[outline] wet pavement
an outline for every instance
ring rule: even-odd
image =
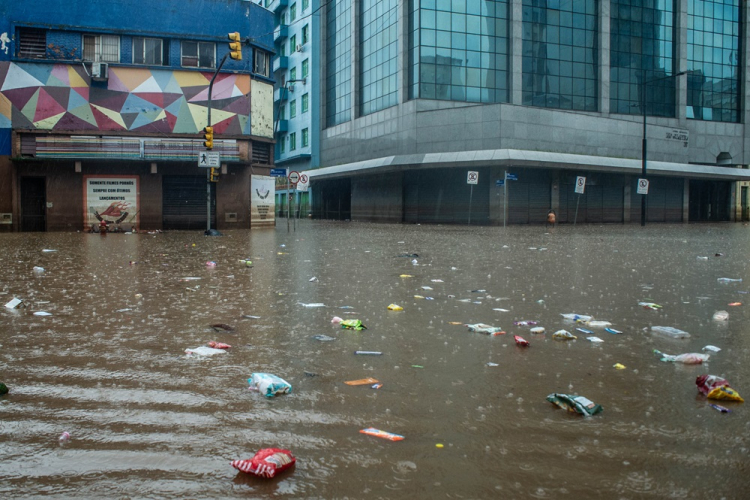
[[[750,394],[749,268],[750,227],[742,225],[559,226],[547,234],[542,226],[490,228],[300,221],[291,233],[283,220],[275,230],[229,231],[223,237],[205,238],[198,232],[135,234],[33,233],[0,235],[4,271],[0,280],[0,303],[19,297],[28,307],[11,310],[0,306],[0,379],[11,391],[0,400],[0,496],[7,498],[531,498],[742,498],[750,484],[747,403],[718,402],[732,411],[719,414],[697,390],[694,378],[707,373],[724,376],[743,397]],[[228,463],[268,447],[288,448],[298,458],[295,469],[269,481],[237,472]],[[294,386],[291,394],[268,398],[248,390],[247,380],[255,371],[276,374]],[[552,392],[582,395],[605,409],[588,419],[553,406],[545,398]],[[609,322],[621,335],[590,328],[604,343],[590,342],[562,313],[586,314]],[[703,366],[661,362],[654,349],[670,354],[697,352],[712,355]],[[226,354],[205,358],[187,358],[184,351],[214,340],[232,345]],[[675,340],[650,333],[649,326],[671,326],[690,332],[690,338]],[[359,433],[368,426],[406,436],[395,443]],[[335,316],[363,321],[366,331],[344,330],[330,321]],[[507,334],[494,336],[470,332],[465,324],[500,326]],[[345,380],[375,377],[383,387],[344,385]],[[536,321],[547,331],[537,335],[514,321]],[[572,342],[551,339],[562,328],[579,337]],[[729,312],[728,322],[711,320],[719,309]],[[527,339],[531,347],[516,347],[513,334]],[[701,350],[706,344],[722,348],[718,354]],[[383,352],[378,356],[355,355],[357,350]],[[656,303],[662,308],[645,309],[638,302]],[[212,328],[213,323],[230,325],[234,331]],[[393,302],[405,310],[386,310]],[[238,262],[249,257],[253,268]]]

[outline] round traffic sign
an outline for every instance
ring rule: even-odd
[[[288,176],[289,181],[293,184],[297,184],[300,180],[300,176],[299,172],[295,171],[291,171]]]

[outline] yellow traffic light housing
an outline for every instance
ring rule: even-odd
[[[209,178],[210,182],[218,182],[219,178],[219,169],[211,166],[210,171],[210,176]]]
[[[229,43],[230,53],[230,57],[235,60],[242,60],[242,51],[241,53],[242,41],[239,32],[235,32],[233,33],[229,33],[228,37],[231,42]]]
[[[208,126],[203,128],[203,135],[204,139],[203,146],[210,151],[213,147],[213,138],[214,136],[213,131],[213,127]]]

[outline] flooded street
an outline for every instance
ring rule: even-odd
[[[745,398],[750,397],[750,266],[750,227],[741,224],[560,226],[547,233],[543,227],[458,227],[300,221],[291,233],[281,220],[276,230],[238,231],[210,239],[197,232],[146,234],[20,233],[0,235],[3,263],[0,302],[21,298],[27,308],[0,308],[0,379],[11,391],[0,399],[0,497],[8,498],[490,498],[744,498],[750,485],[749,403],[713,401],[732,410],[720,414],[695,387],[698,374],[721,375]],[[298,458],[295,469],[269,481],[237,472],[229,463],[268,447],[288,448]],[[545,399],[552,392],[581,395],[602,406],[603,412],[588,418],[559,409]],[[292,384],[291,394],[268,398],[247,388],[253,372],[273,373]],[[588,326],[603,343],[590,342],[562,313],[586,314],[609,322],[621,335]],[[670,354],[706,353],[711,359],[701,366],[661,362],[654,349]],[[206,345],[211,340],[232,345],[225,355],[186,358],[185,349]],[[691,333],[689,338],[676,340],[651,333],[650,326],[672,326]],[[367,426],[403,435],[404,441],[392,442],[359,433]],[[468,331],[465,323],[500,326],[507,334],[492,336]],[[353,332],[330,322],[335,317],[361,320],[368,329]],[[345,380],[376,378],[383,387],[344,385]],[[534,321],[547,330],[541,335],[513,322]],[[564,328],[579,339],[554,341],[552,334]],[[729,312],[728,322],[711,320],[720,309]],[[530,348],[515,346],[513,334],[529,340]],[[356,350],[375,351],[383,355],[355,355]],[[211,328],[215,324],[231,325],[235,331]],[[705,345],[719,346],[720,352],[702,351]],[[639,301],[661,305],[647,310]],[[405,310],[388,311],[393,302]],[[253,268],[238,262],[250,258]]]

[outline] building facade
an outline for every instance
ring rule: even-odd
[[[273,15],[255,3],[238,0],[207,2],[197,0],[138,2],[133,0],[56,2],[46,0],[32,3],[5,2],[2,7],[0,69],[0,231],[81,230],[102,222],[124,229],[205,229],[211,213],[211,228],[230,229],[273,224],[273,185],[268,173],[273,164],[273,79],[270,67],[273,50]],[[198,166],[209,162],[201,131],[209,124],[213,126],[218,182],[209,182],[208,169]],[[242,60],[229,59],[228,35],[238,31],[242,39]]]
[[[274,46],[276,54],[272,64],[275,81],[274,104],[275,166],[289,171],[303,172],[320,165],[319,153],[320,115],[320,38],[321,0],[265,0],[265,5],[274,15]],[[309,193],[291,189],[283,177],[278,178],[276,207],[279,214],[286,214],[290,193],[293,200],[292,206],[302,213],[309,213],[310,201]]]
[[[749,220],[748,195],[750,176],[750,111],[747,98],[750,73],[747,54],[750,7],[739,0],[500,0],[496,1],[376,0],[330,0],[321,11],[321,111],[320,168],[310,172],[314,217],[380,221],[491,224],[544,222],[548,210],[555,210],[559,222],[601,222],[674,222]]]

